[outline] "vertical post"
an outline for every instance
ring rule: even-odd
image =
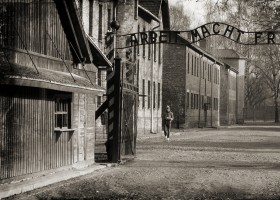
[[[115,64],[114,71],[115,71],[114,78],[114,122],[113,127],[114,131],[113,132],[113,136],[112,153],[112,162],[118,162],[120,159],[120,146],[121,126],[121,109],[122,111],[121,104],[121,58],[117,57],[114,60]]]

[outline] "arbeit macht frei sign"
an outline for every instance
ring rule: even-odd
[[[118,35],[118,37],[129,37],[129,46],[119,47],[119,49],[124,48],[141,45],[159,43],[174,43],[178,44],[195,43],[208,37],[216,35],[222,36],[227,38],[237,43],[247,45],[253,45],[276,44],[280,44],[280,35],[278,31],[253,31],[255,32],[245,31],[241,30],[233,26],[224,23],[216,22],[211,22],[213,23],[208,23],[198,27],[198,28],[192,30],[182,31],[151,31],[134,33],[122,35]],[[179,39],[180,33],[188,33],[190,39],[183,42]]]

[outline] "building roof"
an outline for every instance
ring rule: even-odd
[[[214,51],[214,55],[220,58],[238,59],[246,59],[246,57],[236,51],[232,49],[217,49]]]
[[[160,12],[162,12],[162,19],[163,27],[165,30],[169,30],[170,28],[170,17],[169,8],[169,4],[168,0],[139,0],[139,4],[138,6],[140,13],[141,11],[143,12],[153,19],[157,21],[160,21],[159,16]]]
[[[80,63],[81,62],[91,63],[93,58],[91,53],[85,32],[83,28],[81,16],[78,13],[78,9],[75,0],[54,0],[60,19],[63,28],[71,48],[72,54],[75,61],[76,62]]]
[[[161,0],[139,0],[139,5],[151,12],[152,14],[158,17],[160,12],[161,4]]]
[[[224,65],[224,64],[221,60],[217,58],[213,55],[209,53],[200,47],[194,44],[192,44],[185,38],[179,35],[178,38],[179,39],[184,42],[182,44],[186,45],[188,47],[194,51],[202,55],[203,55],[213,62],[214,62],[220,65]],[[179,45],[181,45],[180,43]]]
[[[104,93],[105,89],[101,87],[96,84],[91,84],[91,82],[87,79],[72,73],[72,76],[67,72],[56,71],[43,68],[38,68],[39,75],[35,69],[36,68],[31,67],[23,66],[15,64],[1,63],[0,68],[1,68],[0,75],[0,84],[6,84],[24,86],[36,87],[56,90],[73,92],[90,93]]]
[[[112,63],[110,61],[106,56],[94,42],[91,38],[90,36],[87,36],[89,43],[90,48],[93,56],[93,62],[97,67],[100,66],[107,66],[105,67],[110,68],[112,67]]]

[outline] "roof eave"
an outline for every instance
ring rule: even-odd
[[[161,22],[161,20],[156,16],[148,10],[140,5],[138,5],[138,8],[144,12],[150,16],[148,17],[150,17],[154,20],[158,22]]]
[[[94,57],[95,54],[99,54],[98,55],[101,59],[101,63],[96,61],[95,59],[93,58],[93,65],[94,63],[97,67],[101,66],[105,66],[109,68],[113,67],[112,66],[112,63],[110,61],[106,56],[93,41],[90,37],[90,36],[87,35],[87,38],[89,42],[91,51],[93,55],[93,57]]]

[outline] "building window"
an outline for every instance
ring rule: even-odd
[[[210,65],[208,63],[208,68],[207,73],[208,77],[208,81],[210,81]]]
[[[202,73],[203,76],[203,80],[205,77],[205,62],[203,60],[203,75]]]
[[[135,17],[134,15],[135,19],[138,19],[138,0],[135,0],[134,4],[135,4],[134,8],[135,12],[134,11]]]
[[[160,93],[161,89],[160,91],[161,87],[160,89],[160,83],[158,83],[158,109],[160,109]]]
[[[203,109],[204,105],[204,97],[205,96],[201,95],[201,109]]]
[[[190,57],[189,52],[187,57],[188,59],[187,64],[188,66],[187,67],[187,71],[189,75],[190,71]]]
[[[196,74],[197,78],[199,75],[199,61],[198,63],[199,59],[197,57],[196,59],[196,70],[197,68]]]
[[[153,107],[155,110],[156,106],[156,84],[157,83],[153,82]]]
[[[191,61],[192,59],[191,65],[192,73],[191,73],[193,76],[194,72],[193,74],[194,70],[193,59],[193,55],[190,57],[192,58]]]
[[[193,106],[193,109],[196,109],[196,94],[193,94],[193,99],[194,97],[193,102],[194,105]]]
[[[102,27],[102,23],[103,25],[102,21],[103,11],[102,13],[103,8],[102,4],[99,4],[99,18],[98,33],[98,40],[101,41],[102,39],[102,30],[103,32]]]
[[[111,30],[111,20],[112,22],[111,15],[111,10],[112,9],[108,8],[108,14],[107,25],[107,29],[110,30]]]
[[[142,108],[145,108],[145,79],[141,80],[143,81],[142,84],[142,96],[143,94],[142,99]]]
[[[220,84],[220,70],[218,68],[217,73],[217,84]]]
[[[57,98],[55,102],[55,129],[70,129],[71,127],[71,98]]]
[[[82,18],[83,14],[83,0],[79,0],[79,10],[81,18]]]
[[[151,106],[151,83],[152,82],[148,81],[148,110]]]
[[[150,61],[151,57],[151,52],[152,44],[148,43],[148,58]]]
[[[198,94],[195,94],[195,109],[198,109]]]
[[[89,0],[89,36],[92,36],[93,22],[93,0]]]
[[[145,59],[146,54],[145,56],[145,51],[146,47],[145,49],[146,46],[144,41],[142,47],[143,45],[142,49],[143,47],[143,56]],[[143,31],[144,33],[146,30],[144,26]]]
[[[218,110],[218,98],[214,98],[214,110]]]
[[[140,45],[137,45],[137,54],[139,57],[140,53]],[[140,30],[140,25],[138,25],[138,30],[137,28],[138,34],[138,36],[136,37],[140,38],[140,32],[139,34]]]
[[[212,106],[211,97],[207,96],[207,102],[209,105],[208,106],[209,111],[210,110]]]
[[[191,93],[191,109],[194,109],[194,100],[193,93]]]
[[[159,58],[159,64],[161,64],[161,43],[157,44],[159,45],[158,58],[159,56],[158,60]]]
[[[193,73],[195,77],[196,75],[197,71],[196,73],[197,69],[197,67],[196,63],[197,65],[196,61],[196,57],[194,55],[194,73]]]
[[[198,72],[200,79],[202,75],[202,62],[200,58],[199,63],[199,72]]]
[[[212,82],[212,66],[210,64],[210,82]]]
[[[154,60],[156,63],[157,59],[157,45],[158,44],[154,43]]]
[[[189,92],[187,92],[186,103],[186,107],[188,110],[189,106]]]
[[[102,102],[102,97],[101,96],[97,96],[97,104],[96,102],[97,106],[97,107],[101,106]]]

